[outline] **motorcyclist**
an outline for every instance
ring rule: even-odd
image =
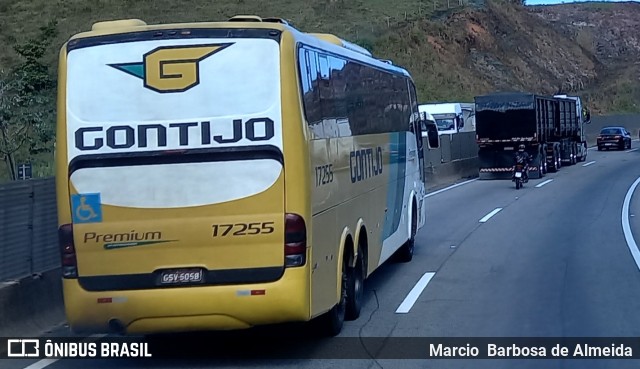
[[[524,180],[528,182],[528,174],[529,164],[532,162],[531,157],[525,150],[525,146],[524,144],[520,144],[514,158],[516,164],[522,164],[524,167]],[[514,172],[514,177],[515,175],[515,170]]]

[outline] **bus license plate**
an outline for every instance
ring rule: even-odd
[[[202,282],[204,274],[202,269],[180,269],[178,270],[166,270],[161,272],[159,281],[161,285],[189,284]]]

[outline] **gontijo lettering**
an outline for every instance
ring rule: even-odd
[[[350,164],[351,182],[353,183],[382,174],[383,168],[383,156],[381,147],[376,147],[375,149],[371,148],[365,148],[350,152]]]
[[[171,144],[177,139],[180,146],[221,144],[236,143],[244,139],[251,141],[266,141],[274,137],[274,121],[266,117],[250,119],[244,122],[240,119],[236,119],[231,122],[232,136],[224,136],[215,132],[215,127],[208,121],[199,122],[142,124],[136,125],[118,125],[107,128],[101,127],[83,127],[75,130],[75,147],[83,151],[98,150],[105,146],[115,150],[135,148],[146,148],[151,144],[158,147],[175,146]],[[190,142],[191,130],[200,137],[198,142]],[[149,136],[151,132],[155,132],[155,142],[151,143]]]

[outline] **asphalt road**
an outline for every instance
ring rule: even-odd
[[[640,337],[640,268],[632,255],[634,234],[640,243],[640,196],[633,196],[628,204],[629,214],[623,214],[625,198],[634,181],[640,177],[640,151],[600,152],[591,149],[587,162],[567,167],[538,180],[532,180],[518,191],[511,181],[473,181],[428,197],[428,218],[426,227],[417,235],[417,248],[413,261],[407,264],[387,263],[366,282],[366,302],[359,320],[344,323],[343,337]],[[0,362],[0,369],[28,368],[136,368],[140,367],[195,368],[440,368],[635,368],[640,363],[630,360],[351,360],[332,359],[325,349],[326,341],[300,341],[300,346],[320,352],[321,360],[220,360],[213,358],[194,360],[60,360],[55,362],[18,360]],[[414,293],[415,303],[403,303],[425,273],[434,273],[425,289]],[[58,336],[69,334],[63,327],[51,334]],[[408,313],[396,313],[402,303]],[[622,225],[625,218],[629,220],[627,233]],[[176,338],[176,345],[184,344],[184,338]],[[300,347],[283,347],[294,352]],[[260,341],[247,339],[252,345]]]

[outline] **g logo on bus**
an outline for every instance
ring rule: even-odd
[[[232,42],[222,44],[207,44],[183,46],[165,46],[154,49],[143,55],[143,62],[109,64],[109,66],[133,76],[140,78],[144,81],[144,87],[159,93],[165,93],[184,92],[198,85],[200,81],[199,76],[199,63],[210,56],[232,45]]]

